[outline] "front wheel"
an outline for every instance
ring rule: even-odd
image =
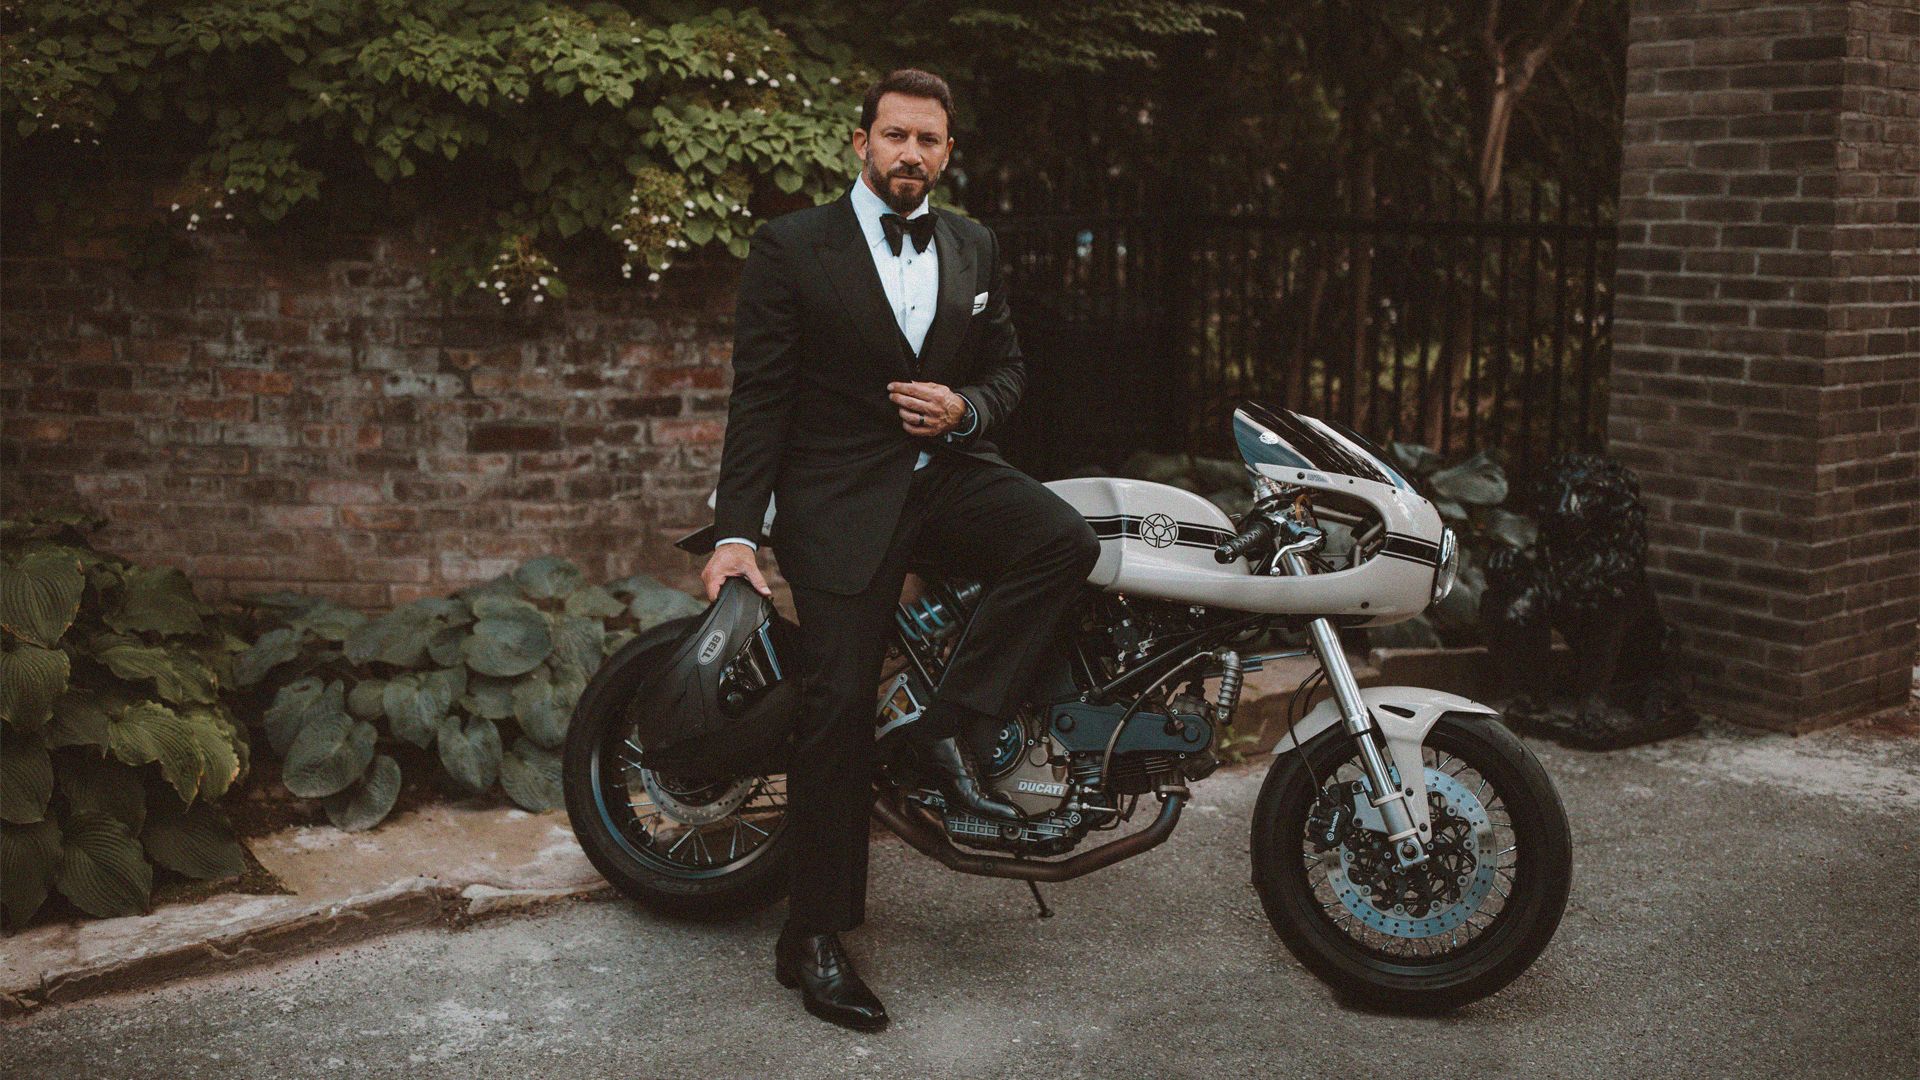
[[[1571,872],[1570,835],[1564,807],[1539,761],[1509,730],[1489,716],[1451,712],[1434,724],[1422,748],[1434,836],[1427,863],[1401,871],[1382,834],[1356,825],[1363,772],[1352,737],[1337,726],[1308,743],[1303,752],[1277,758],[1257,798],[1252,834],[1253,881],[1269,920],[1296,959],[1339,992],[1374,1006],[1424,1012],[1452,1008],[1494,993],[1512,981],[1540,955],[1557,928],[1567,899]]]

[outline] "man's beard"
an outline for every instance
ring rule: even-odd
[[[930,173],[921,170],[914,172],[902,172],[896,169],[895,176],[908,176],[925,182],[917,191],[909,195],[899,194],[892,186],[892,177],[881,176],[870,155],[865,166],[869,187],[874,190],[891,209],[903,216],[915,210],[930,193],[941,173],[937,170]]]

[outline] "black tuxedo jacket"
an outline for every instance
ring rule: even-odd
[[[939,282],[937,309],[917,362],[905,346],[848,194],[832,202],[780,216],[756,229],[739,284],[732,365],[734,373],[715,507],[714,535],[772,542],[784,577],[795,584],[848,595],[866,589],[892,538],[919,452],[960,453],[1009,467],[988,436],[1014,412],[1025,385],[1025,370],[1004,292],[997,241],[989,228],[950,212],[939,212],[935,232]],[[972,401],[979,422],[968,436],[950,441],[906,433],[886,385],[893,380],[944,383]],[[760,533],[770,493],[776,498],[770,539]],[[973,301],[986,293],[984,310],[973,313]]]

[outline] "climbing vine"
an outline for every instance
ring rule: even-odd
[[[847,182],[847,135],[868,77],[847,49],[811,34],[806,48],[759,13],[666,2],[626,4],[556,0],[205,0],[0,3],[0,153],[59,162],[70,174],[96,155],[182,151],[185,162],[162,204],[177,230],[196,232],[270,224],[365,178],[443,217],[461,240],[445,245],[435,279],[509,302],[565,295],[553,252],[574,238],[597,238],[619,256],[626,277],[655,281],[683,254],[713,245],[743,256],[754,223],[748,200],[757,190],[820,198]]]

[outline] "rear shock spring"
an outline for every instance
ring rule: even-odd
[[[982,591],[982,583],[975,581],[964,582],[956,588],[940,581],[932,581],[922,596],[909,603],[901,604],[896,614],[896,620],[903,634],[916,644],[931,645],[951,636],[961,625]]]

